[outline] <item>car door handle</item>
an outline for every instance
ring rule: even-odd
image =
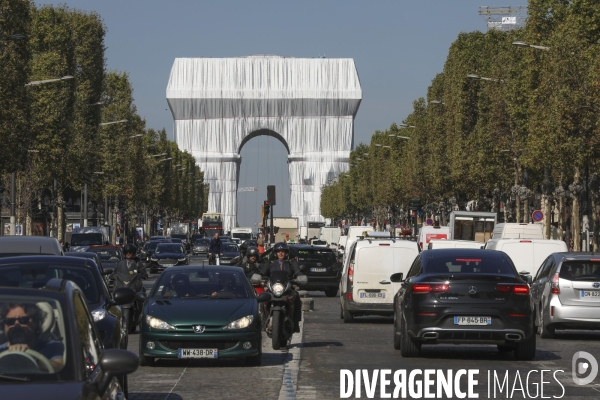
[[[383,280],[378,283],[382,284],[392,284],[390,283],[392,282]]]

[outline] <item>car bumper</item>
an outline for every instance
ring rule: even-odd
[[[173,265],[165,266],[167,265],[161,265],[154,262],[153,261],[150,265],[150,269],[154,271],[163,271],[168,268],[176,266],[187,265],[187,262],[178,262],[177,264]]]
[[[548,323],[565,327],[578,328],[585,328],[596,329],[600,328],[600,307],[598,306],[563,305],[557,297],[554,295],[550,302],[549,307],[545,315],[548,316]]]
[[[201,338],[199,334],[190,333],[180,334],[171,333],[141,332],[139,338],[143,355],[148,357],[165,358],[178,358],[178,347],[187,348],[218,349],[218,358],[238,358],[259,355],[261,343],[261,331],[257,329],[256,331],[251,331],[228,333],[203,333]],[[149,349],[147,345],[149,341],[154,343],[154,349]],[[248,350],[243,347],[246,341],[252,345]]]
[[[392,303],[361,303],[349,300],[344,296],[344,308],[349,311],[358,314],[388,315],[392,315],[394,312]]]
[[[299,289],[306,290],[322,290],[330,288],[339,288],[340,276],[331,276],[327,277],[319,276],[318,277],[312,276],[307,276],[309,282],[305,285],[301,285]]]

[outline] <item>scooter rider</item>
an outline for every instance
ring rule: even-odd
[[[302,275],[299,266],[295,260],[289,260],[289,248],[286,242],[280,242],[274,245],[273,251],[277,257],[265,271],[262,275],[270,276],[272,271],[287,271],[290,279],[296,278],[297,276]],[[299,323],[301,320],[301,309],[302,307],[300,297],[296,292],[293,312],[294,324],[294,332],[299,332]]]
[[[243,268],[244,272],[249,279],[255,274],[265,275],[264,274],[266,268],[265,263],[260,260],[260,254],[258,248],[253,246],[249,246],[246,251],[246,257],[244,257],[244,261],[239,267]]]
[[[219,255],[219,257],[223,255],[222,252],[222,242],[220,239],[219,234],[218,232],[214,234],[214,238],[211,241],[209,245],[208,252],[209,262],[212,260],[215,255]]]
[[[136,262],[135,257],[137,249],[133,244],[128,244],[123,247],[123,252],[125,256],[125,259],[118,262],[113,273],[119,277],[122,282],[127,283],[132,280],[137,273],[142,273],[142,278],[147,280],[148,276],[145,269],[140,270],[141,266]],[[143,285],[140,279],[133,289],[137,292],[143,291]]]

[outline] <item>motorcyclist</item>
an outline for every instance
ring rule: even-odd
[[[214,234],[214,238],[211,241],[209,245],[208,252],[209,261],[213,260],[213,257],[216,255],[222,256],[222,242],[220,239],[219,234],[218,232]]]
[[[265,264],[260,258],[260,254],[258,248],[254,246],[249,246],[246,251],[246,256],[243,261],[243,263],[239,267],[243,268],[244,272],[249,279],[255,274],[263,275],[265,270]]]
[[[303,275],[300,270],[299,266],[295,260],[289,260],[289,248],[286,242],[280,242],[275,244],[273,251],[276,255],[277,259],[272,262],[270,266],[264,270],[263,275],[270,277],[271,271],[287,271],[290,280],[298,276]],[[294,328],[294,332],[299,332],[299,323],[301,320],[301,302],[300,297],[296,292],[293,310]]]
[[[148,278],[147,272],[139,265],[135,258],[138,249],[133,244],[128,244],[123,247],[123,252],[126,258],[118,262],[113,273],[115,275],[126,284],[134,278],[137,273],[141,273],[144,280]],[[143,285],[141,280],[137,280],[136,287],[132,287],[136,292],[143,291]]]

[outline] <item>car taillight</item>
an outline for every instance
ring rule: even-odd
[[[353,283],[354,265],[352,262],[349,267],[348,276],[348,281],[349,283]]]
[[[448,284],[434,284],[436,285],[432,285],[432,291],[435,292],[445,292],[449,290],[450,288]]]
[[[510,317],[525,317],[525,314],[514,313],[510,313],[509,316]]]
[[[509,293],[511,292],[517,294],[529,294],[529,286],[525,285],[514,285],[498,284],[500,285],[496,285],[495,289],[500,292],[505,293]]]
[[[413,285],[412,289],[414,293],[427,293],[431,292],[432,289],[430,285],[416,284],[414,285]]]
[[[434,316],[438,313],[434,312],[419,312],[418,315],[421,316]]]
[[[413,285],[413,292],[419,293],[440,292],[445,292],[449,290],[450,289],[450,285],[443,283],[445,284],[417,284]]]
[[[558,295],[560,294],[559,281],[559,275],[557,272],[552,279],[551,288],[551,293],[554,294]]]

